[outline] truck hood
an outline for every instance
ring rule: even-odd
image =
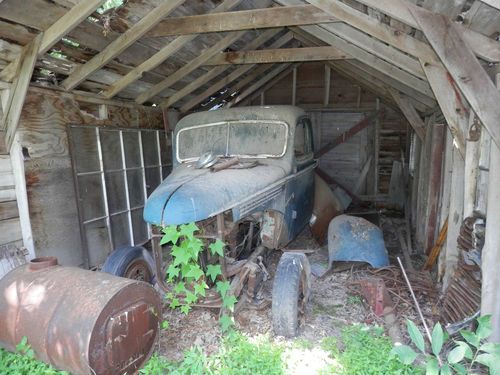
[[[147,200],[144,210],[144,220],[152,224],[161,225],[179,224],[200,221],[232,208],[242,202],[251,195],[254,194],[286,176],[286,171],[281,167],[276,165],[262,164],[246,169],[227,169],[212,173],[209,169],[195,169],[192,164],[178,166],[155,190]]]

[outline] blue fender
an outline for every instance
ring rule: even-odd
[[[384,241],[381,229],[364,218],[346,215],[341,215],[336,217],[330,222],[328,230],[328,240],[329,262],[331,268],[333,261],[348,261],[365,262],[376,268],[384,267],[389,265],[388,253]]]

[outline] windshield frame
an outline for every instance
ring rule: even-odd
[[[229,155],[216,155],[220,157],[235,156],[242,158],[281,158],[287,153],[288,146],[290,127],[287,122],[280,120],[267,120],[263,119],[257,120],[246,120],[243,119],[239,120],[234,120],[220,121],[211,123],[189,126],[180,129],[175,136],[176,159],[179,163],[183,163],[197,161],[201,155],[195,157],[185,158],[181,158],[179,154],[179,137],[182,132],[190,130],[212,126],[223,125],[227,125],[228,130],[226,137],[226,152],[229,147],[230,129],[232,124],[252,124],[267,123],[269,124],[285,126],[285,135],[283,148],[280,154],[258,154],[249,155],[245,154]]]

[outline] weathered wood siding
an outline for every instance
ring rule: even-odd
[[[54,255],[58,257],[61,264],[81,266],[83,262],[83,256],[79,225],[79,220],[68,137],[68,124],[109,126],[114,127],[135,127],[154,128],[162,126],[162,115],[160,110],[140,110],[132,108],[115,107],[109,106],[107,119],[100,119],[98,105],[78,102],[71,96],[50,91],[32,88],[29,92],[23,110],[19,132],[19,140],[24,150],[25,158],[25,171],[31,222],[36,255],[41,256]]]

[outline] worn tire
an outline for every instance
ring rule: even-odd
[[[153,257],[149,253],[143,246],[126,246],[114,250],[107,258],[101,270],[102,272],[106,272],[116,276],[124,277],[144,281],[154,285],[155,279],[154,269],[155,269]]]
[[[307,257],[301,253],[284,253],[279,261],[273,285],[272,300],[272,313],[273,329],[276,335],[288,337],[293,337],[297,335],[299,323],[299,314],[304,312],[309,298],[310,288],[310,266]]]

